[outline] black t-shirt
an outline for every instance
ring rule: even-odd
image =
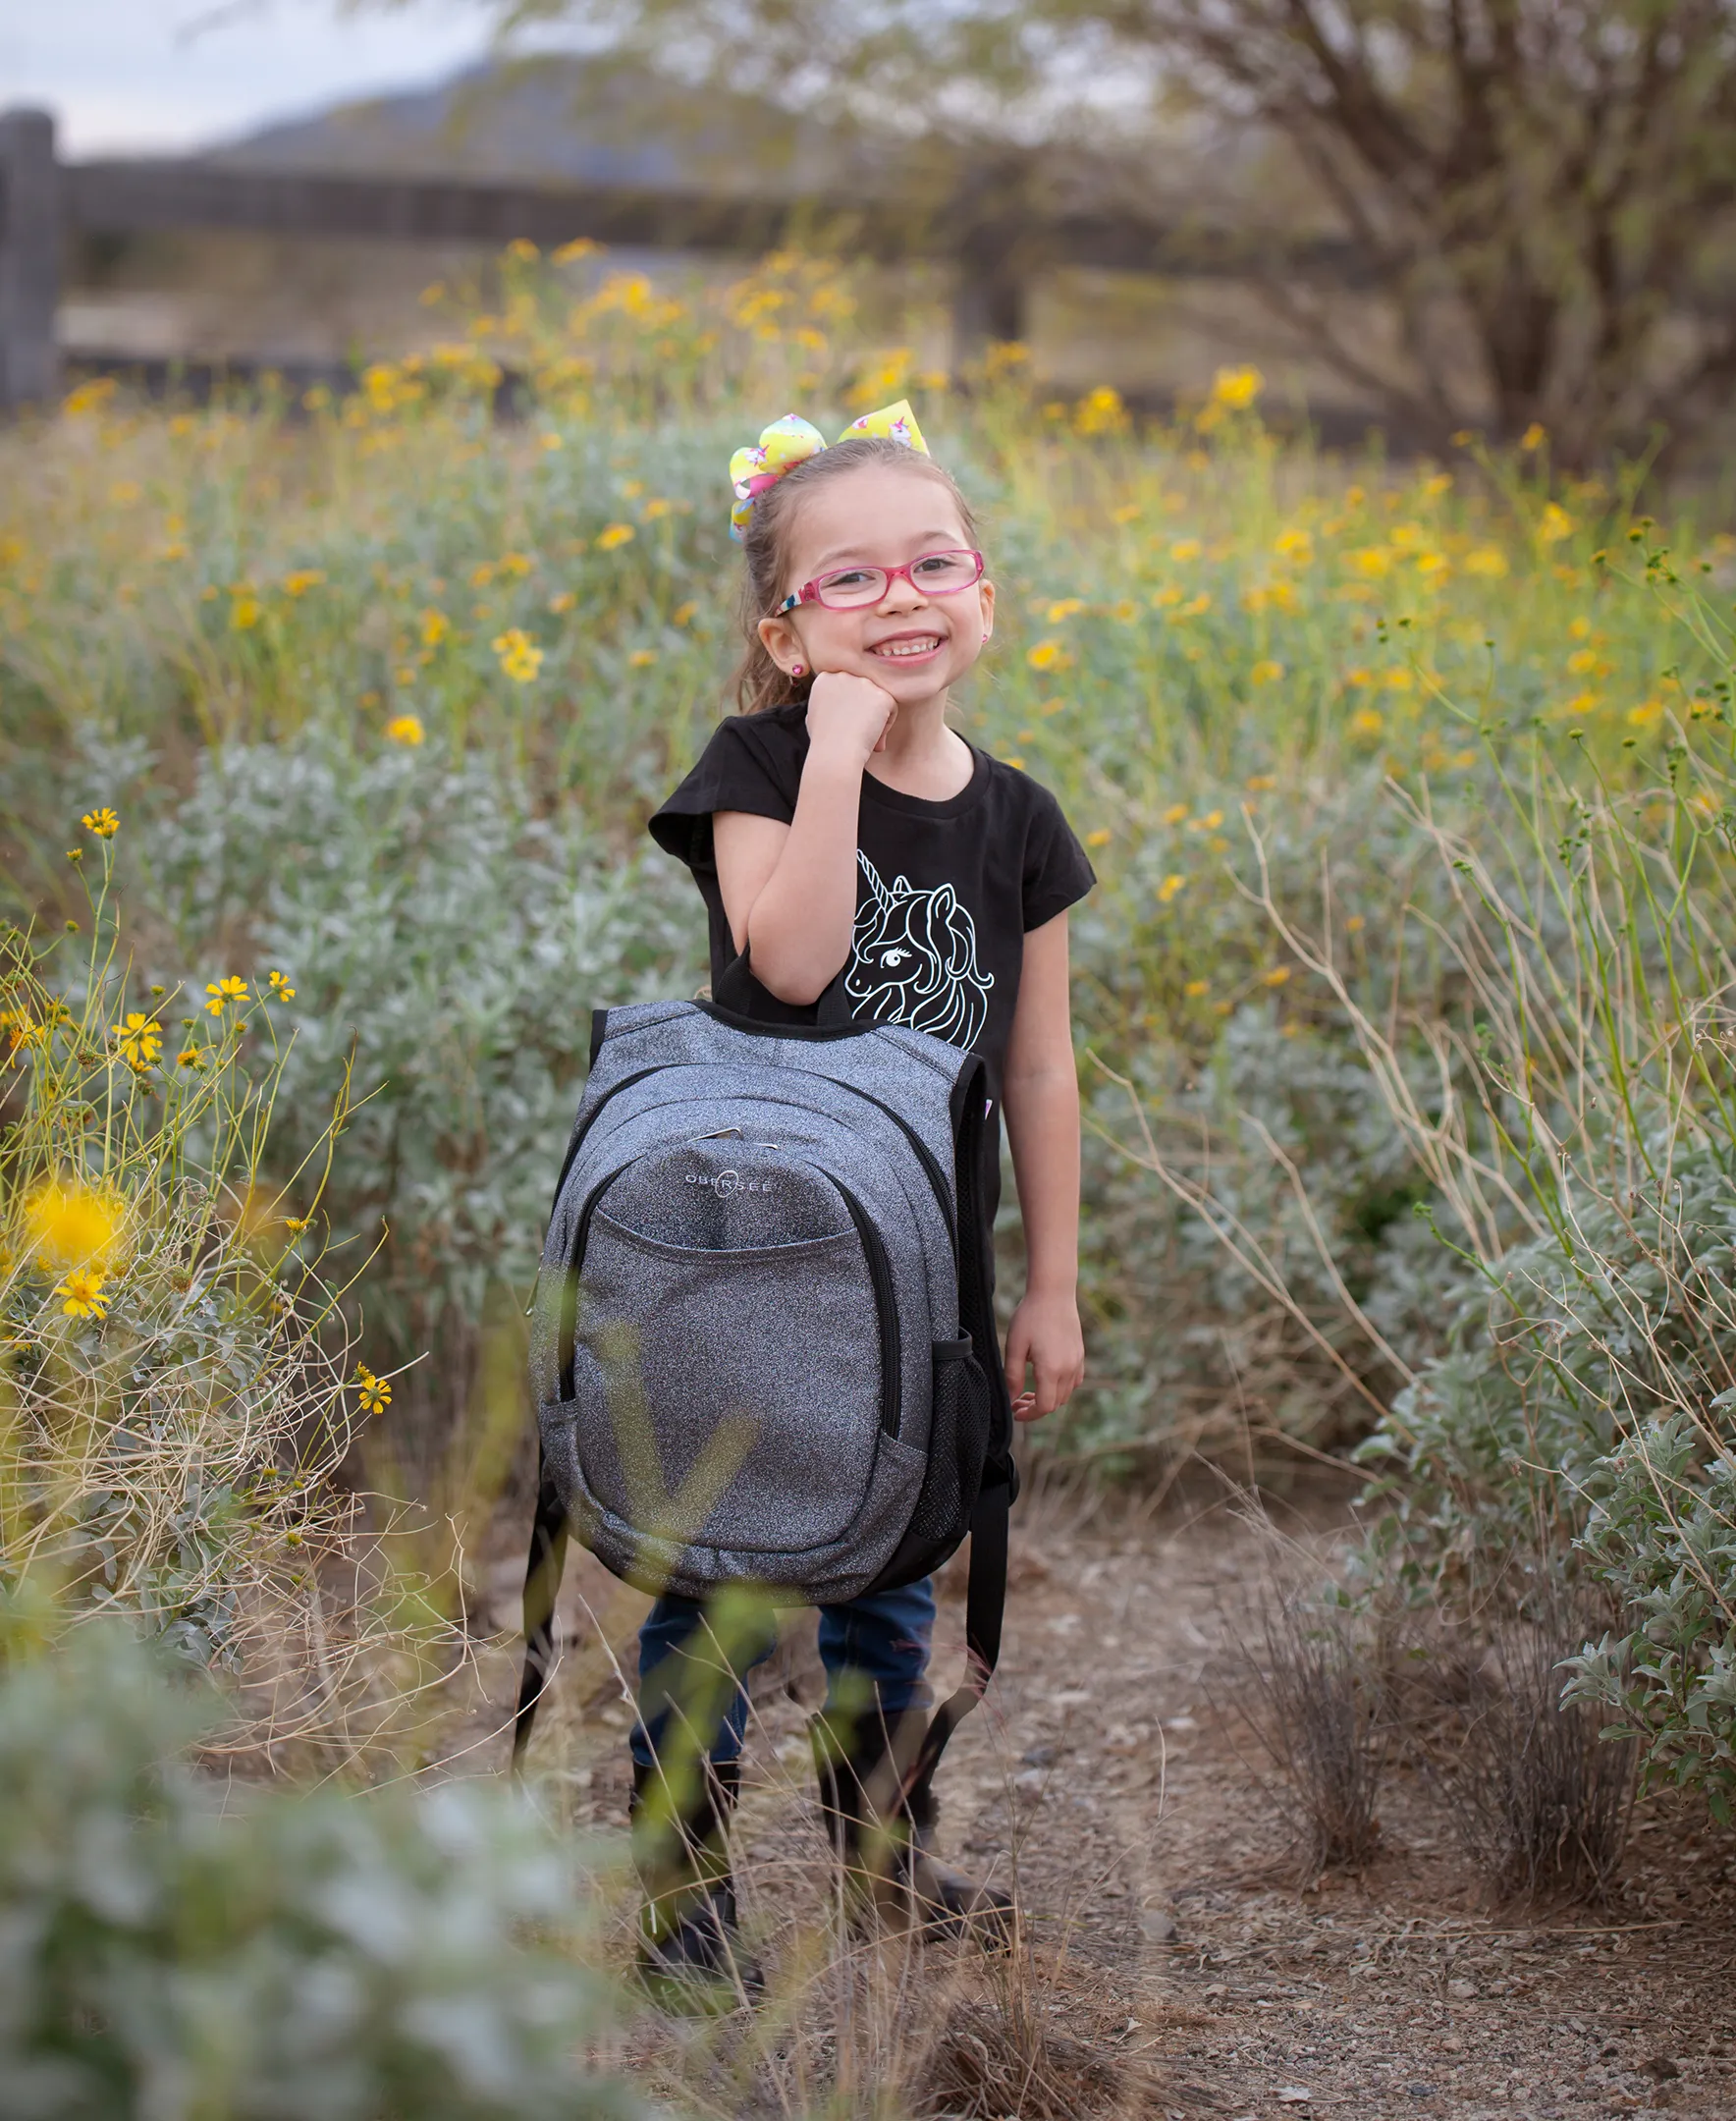
[[[1082,898],[1097,879],[1053,794],[1023,773],[972,745],[973,773],[963,791],[941,802],[914,797],[864,774],[857,829],[858,902],[844,987],[855,1017],[902,1023],[982,1055],[997,1123],[1004,1065],[1018,994],[1024,936]],[[804,701],[722,722],[694,767],[649,823],[656,843],[689,865],[708,907],[713,987],[736,955],[717,877],[711,824],[715,811],[732,810],[791,821],[809,744]],[[751,1014],[766,1021],[813,1022],[816,1009],[783,1003],[755,982]],[[987,1176],[992,1195],[998,1191],[999,1158],[993,1153]]]

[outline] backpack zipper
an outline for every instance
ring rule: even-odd
[[[942,1214],[956,1268],[958,1253],[958,1239],[949,1186],[939,1162],[915,1128],[893,1108],[877,1097],[853,1085],[827,1078],[832,1086],[841,1088],[874,1106],[902,1131],[922,1165]]]
[[[901,1348],[894,1281],[883,1239],[855,1194],[828,1172],[822,1173],[842,1198],[855,1225],[869,1269],[876,1304],[880,1342],[881,1370],[880,1427],[891,1438],[898,1437],[901,1419]]]

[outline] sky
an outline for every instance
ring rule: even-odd
[[[337,101],[438,81],[480,56],[486,45],[485,15],[471,0],[421,0],[407,12],[345,19],[325,0],[0,0],[0,109],[23,103],[49,108],[58,116],[62,155],[182,151],[246,133],[265,121],[303,113]]]

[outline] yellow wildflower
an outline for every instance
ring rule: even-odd
[[[1287,528],[1274,541],[1273,550],[1275,554],[1299,566],[1310,565],[1314,555],[1313,541],[1309,532],[1300,528]]]
[[[257,596],[244,592],[234,594],[230,617],[231,628],[238,631],[247,630],[256,625],[261,616],[261,606]]]
[[[1203,615],[1212,609],[1212,596],[1206,592],[1202,592],[1186,603],[1179,605],[1169,613],[1167,623],[1174,625]]]
[[[309,589],[324,583],[326,576],[323,571],[315,569],[304,569],[292,571],[284,578],[283,587],[286,594],[293,599],[300,597]]]
[[[650,521],[658,520],[675,512],[676,503],[666,498],[655,497],[647,501],[642,512],[643,520]]]
[[[1366,706],[1357,710],[1350,720],[1350,728],[1354,734],[1368,737],[1379,736],[1384,726],[1383,717],[1379,710]]]
[[[1126,409],[1119,393],[1110,386],[1100,385],[1091,391],[1079,404],[1075,411],[1074,424],[1079,435],[1090,437],[1121,433],[1127,425]]]
[[[284,1226],[291,1234],[298,1234],[306,1230],[309,1225],[309,1220],[304,1218],[285,1217]]]
[[[209,999],[204,1006],[208,1013],[214,1016],[220,1015],[227,1005],[247,1000],[248,990],[246,982],[239,976],[230,975],[215,983],[207,983],[206,992]]]
[[[1553,544],[1571,535],[1575,527],[1574,518],[1555,502],[1549,502],[1544,509],[1538,527],[1538,537],[1544,544]]]
[[[206,1054],[202,1048],[190,1045],[180,1051],[177,1057],[178,1065],[184,1069],[194,1070],[204,1067],[206,1061]]]
[[[101,1319],[106,1315],[109,1299],[104,1292],[105,1275],[98,1270],[70,1273],[64,1281],[54,1289],[53,1295],[64,1299],[62,1308],[65,1315],[73,1317]]]
[[[595,540],[596,548],[601,551],[610,552],[618,549],[632,541],[636,534],[634,526],[624,522],[614,522],[605,527]]]
[[[1231,411],[1243,410],[1251,407],[1264,388],[1265,378],[1258,368],[1251,366],[1218,368],[1215,375],[1211,395],[1213,405]]]
[[[1070,664],[1071,659],[1059,641],[1047,637],[1033,646],[1028,650],[1026,659],[1029,666],[1036,671],[1047,671],[1062,669]]]
[[[576,593],[570,589],[558,592],[548,599],[547,608],[552,615],[560,616],[572,609],[576,602]]]
[[[1123,526],[1136,520],[1142,513],[1141,506],[1135,502],[1115,508],[1112,513],[1112,519],[1115,524]]]
[[[383,733],[389,741],[409,748],[417,747],[425,740],[425,728],[419,717],[412,713],[405,712],[394,717],[386,723]]]
[[[161,1044],[161,1027],[142,1011],[132,1011],[111,1028],[120,1057],[138,1071],[154,1065],[159,1057]]]
[[[1188,805],[1184,803],[1171,804],[1163,814],[1162,821],[1166,826],[1172,826],[1185,818],[1188,812]]]
[[[1184,983],[1183,994],[1190,999],[1199,999],[1209,992],[1209,983],[1206,979],[1195,978]]]
[[[1392,554],[1387,548],[1371,546],[1360,549],[1347,556],[1348,564],[1360,573],[1371,578],[1383,578],[1390,572],[1392,565]]]
[[[1050,603],[1047,608],[1047,621],[1053,625],[1062,623],[1086,609],[1084,601],[1076,597],[1069,597]]]
[[[361,1411],[370,1414],[381,1412],[391,1403],[392,1391],[390,1384],[379,1378],[364,1365],[358,1364],[355,1381],[358,1389]]]
[[[1187,880],[1182,874],[1171,872],[1165,877],[1157,889],[1157,897],[1160,903],[1166,904],[1184,888]]]
[[[1109,828],[1099,828],[1086,835],[1085,843],[1088,847],[1099,847],[1109,844],[1112,838],[1112,834]]]
[[[117,1247],[122,1224],[122,1209],[117,1199],[79,1184],[66,1185],[56,1182],[41,1187],[27,1204],[25,1216],[27,1242],[42,1269],[105,1271]]]
[[[1262,984],[1275,988],[1287,983],[1291,975],[1289,967],[1279,966],[1271,969],[1262,976]]]
[[[1546,438],[1546,431],[1541,423],[1532,421],[1521,437],[1519,446],[1522,452],[1529,454],[1538,450]]]
[[[1358,914],[1350,916],[1345,923],[1346,932],[1353,934],[1361,932],[1366,925],[1365,917]]]
[[[1250,791],[1257,792],[1269,791],[1276,788],[1278,779],[1273,774],[1258,774],[1248,778],[1245,785]]]
[[[1462,568],[1469,574],[1490,578],[1502,578],[1509,572],[1509,564],[1506,554],[1496,545],[1485,545],[1474,549],[1465,555]]]
[[[491,645],[499,658],[503,672],[515,682],[528,683],[536,678],[546,652],[519,627],[511,627],[494,638]]]
[[[1631,725],[1638,728],[1648,728],[1656,723],[1664,712],[1663,700],[1653,697],[1628,710],[1625,719]]]
[[[1259,685],[1277,681],[1284,677],[1284,665],[1275,659],[1262,659],[1254,664],[1250,672],[1250,682]]]
[[[82,815],[81,821],[82,826],[94,836],[100,839],[111,839],[117,834],[119,822],[118,817],[112,808],[103,806]]]
[[[503,555],[498,565],[501,573],[523,579],[532,571],[533,563],[529,557],[517,551],[510,551]]]
[[[437,608],[427,608],[422,615],[419,631],[422,644],[430,648],[439,646],[448,636],[451,630],[451,621],[447,614]]]
[[[657,660],[657,651],[647,648],[641,648],[631,652],[627,659],[630,667],[645,668],[654,664]]]
[[[273,969],[268,974],[269,985],[274,998],[287,1001],[294,999],[297,991],[295,987],[289,983],[288,977],[281,970]]]
[[[1200,540],[1191,537],[1175,541],[1170,548],[1170,557],[1176,561],[1185,563],[1197,559],[1203,550]]]
[[[688,600],[678,606],[671,616],[671,623],[678,627],[684,627],[691,623],[698,609],[696,601]]]
[[[1190,821],[1187,829],[1192,832],[1206,832],[1215,831],[1223,821],[1224,812],[1221,809],[1215,809]]]

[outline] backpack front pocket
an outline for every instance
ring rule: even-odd
[[[574,1307],[570,1367],[575,1441],[586,1483],[603,1506],[645,1535],[748,1553],[787,1554],[826,1546],[843,1535],[867,1496],[884,1417],[886,1318],[863,1232],[854,1226],[789,1243],[705,1248],[668,1243],[628,1228],[594,1205],[587,1222]]]

